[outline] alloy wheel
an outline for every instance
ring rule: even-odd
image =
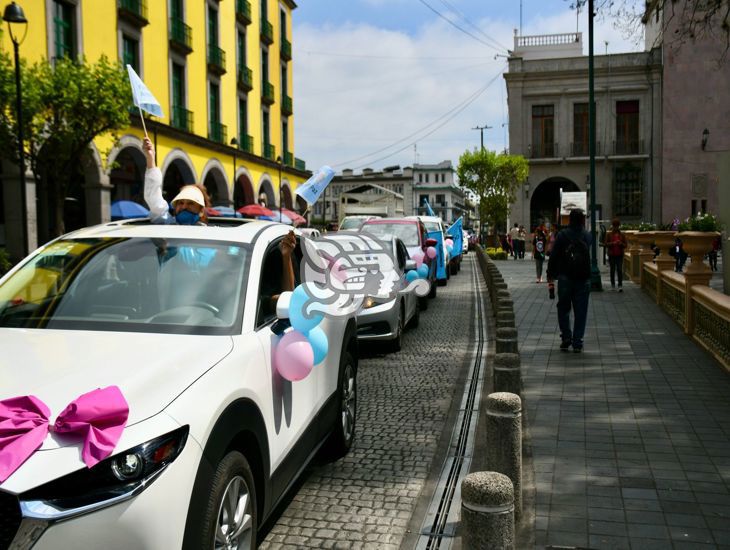
[[[342,395],[341,404],[342,432],[345,441],[349,442],[354,436],[356,408],[356,391],[355,376],[353,366],[348,363],[345,368],[343,375],[341,391]]]
[[[240,476],[236,476],[231,479],[224,491],[218,514],[215,535],[214,550],[236,550],[250,548],[252,539],[254,535],[252,528],[252,509],[251,494],[244,478]]]

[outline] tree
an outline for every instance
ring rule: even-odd
[[[22,76],[24,143],[27,164],[35,176],[40,207],[38,217],[48,222],[48,239],[64,233],[64,206],[69,188],[77,174],[84,154],[95,138],[118,131],[129,125],[129,107],[132,103],[131,92],[126,73],[119,64],[103,56],[92,65],[84,60],[58,59],[53,64],[43,61],[28,67],[22,65]],[[16,107],[13,68],[6,55],[0,58],[0,153],[5,158],[17,159]]]
[[[510,209],[510,205],[515,202],[517,189],[527,178],[529,171],[528,162],[523,156],[519,155],[498,154],[492,151],[475,149],[474,151],[466,151],[460,156],[457,172],[460,183],[475,193],[479,199],[479,212],[482,223],[487,222],[492,228],[505,223]]]

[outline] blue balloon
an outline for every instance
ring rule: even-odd
[[[410,283],[419,278],[419,274],[417,270],[410,270],[406,273],[405,277],[406,281]]]
[[[446,249],[447,249],[448,254],[451,255],[453,251],[453,246],[451,245],[447,245]]]
[[[426,263],[420,265],[417,270],[418,274],[419,277],[424,279],[428,278],[429,272],[429,267]]]
[[[323,317],[321,313],[314,314],[310,317],[305,317],[304,312],[304,307],[309,298],[304,286],[300,285],[293,291],[290,301],[289,308],[289,319],[293,328],[306,335],[322,321]]]
[[[328,340],[325,332],[319,327],[314,328],[308,333],[307,338],[311,345],[314,353],[314,357],[313,364],[316,365],[322,362],[325,358],[328,352]]]

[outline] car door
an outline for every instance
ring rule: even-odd
[[[281,464],[283,459],[297,446],[297,450],[308,453],[308,449],[317,442],[313,438],[310,442],[301,439],[312,422],[321,404],[320,371],[316,367],[302,380],[292,382],[283,378],[276,369],[276,361],[287,361],[286,356],[282,353],[276,354],[276,347],[281,338],[281,332],[275,313],[275,296],[283,291],[281,280],[283,264],[279,244],[283,238],[277,238],[266,248],[257,277],[256,315],[254,331],[263,353],[270,377],[270,393],[263,404],[266,419],[270,424],[270,444],[271,471],[274,472]],[[298,266],[295,266],[295,279],[298,278]]]
[[[403,242],[399,239],[396,239],[396,251],[398,270],[401,280],[402,288],[409,286],[405,278],[405,268],[406,260],[410,259],[407,249]],[[417,307],[417,299],[415,292],[411,291],[404,294],[405,306],[405,317],[404,322],[408,322],[412,318],[415,313],[415,309]]]

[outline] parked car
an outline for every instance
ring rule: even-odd
[[[469,249],[469,240],[470,236],[467,230],[462,230],[462,254],[467,254]]]
[[[426,249],[430,246],[435,246],[436,242],[427,238],[425,225],[416,217],[409,218],[378,218],[364,222],[360,229],[380,239],[388,239],[394,237],[398,237],[406,247],[409,257],[412,258],[419,251],[424,255],[425,261],[429,267],[428,281],[432,284],[428,298],[435,298],[437,289],[436,280],[436,262],[429,259],[426,255]],[[426,298],[421,298],[418,303],[423,311],[429,306]]]
[[[406,271],[416,268],[416,262],[410,259],[406,248],[402,240],[397,237],[392,237],[386,242],[389,246],[394,261],[396,274],[399,279],[396,298],[382,300],[372,297],[366,298],[362,309],[357,316],[358,332],[358,340],[363,341],[385,341],[391,351],[400,351],[402,344],[402,336],[406,327],[414,328],[418,326],[420,317],[420,310],[417,297],[413,290],[405,291],[408,284],[405,279]]]
[[[379,216],[369,215],[353,215],[351,216],[345,216],[342,220],[339,225],[338,230],[348,230],[355,231],[359,229],[364,222],[375,219],[379,219]]]
[[[258,531],[317,450],[324,449],[333,458],[348,452],[355,435],[357,384],[357,338],[355,317],[325,318],[319,325],[328,337],[329,353],[305,378],[291,383],[279,375],[272,357],[286,324],[288,297],[273,308],[274,297],[282,291],[282,257],[278,244],[291,228],[275,223],[229,219],[226,227],[155,225],[145,222],[118,222],[79,230],[42,246],[0,280],[0,400],[31,394],[46,403],[54,419],[75,397],[97,388],[118,386],[128,404],[129,417],[112,454],[89,469],[81,459],[81,442],[50,434],[39,448],[0,484],[0,546],[38,550],[80,548],[128,549],[133,548],[255,548]]]
[[[298,228],[299,233],[310,238],[311,238],[315,239],[320,237],[321,233],[318,229],[314,228]]]
[[[436,273],[437,285],[445,286],[452,272],[450,264],[450,259],[445,242],[448,237],[443,222],[439,216],[410,216],[406,219],[419,219],[424,225],[429,236],[437,232],[440,234],[440,242],[441,254],[437,255],[438,263]],[[440,265],[442,261],[444,265]]]

